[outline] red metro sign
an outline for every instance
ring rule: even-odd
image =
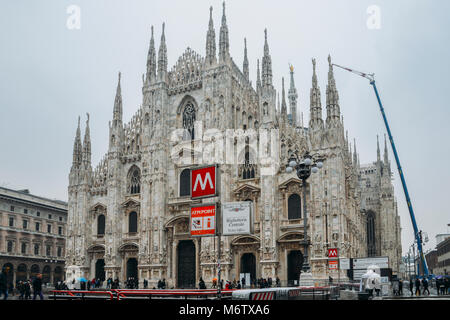
[[[336,248],[331,248],[333,249],[328,249],[328,258],[337,258],[338,256],[338,249]]]
[[[219,170],[217,166],[209,166],[207,167],[202,167],[191,170],[191,199],[205,198],[217,196],[218,194],[217,182],[219,181],[218,176],[218,170]]]

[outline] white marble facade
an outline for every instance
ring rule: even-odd
[[[191,238],[189,234],[189,207],[203,200],[192,200],[184,192],[185,169],[203,164],[196,161],[208,152],[225,157],[233,153],[240,162],[220,164],[221,182],[220,202],[251,200],[255,206],[254,234],[222,238],[222,278],[230,280],[237,279],[244,268],[250,268],[256,277],[278,277],[283,281],[292,280],[292,265],[303,251],[304,231],[303,224],[302,185],[294,173],[286,174],[284,169],[291,154],[302,155],[306,152],[324,159],[324,167],[308,179],[307,195],[309,258],[314,278],[328,279],[327,248],[339,248],[341,257],[367,257],[367,209],[374,211],[378,223],[376,231],[378,255],[385,255],[384,246],[396,248],[388,252],[394,266],[401,258],[398,215],[390,180],[379,178],[376,195],[379,205],[367,208],[364,195],[368,188],[361,188],[361,169],[354,144],[354,152],[345,133],[330,57],[328,63],[329,72],[326,90],[326,119],[322,119],[322,104],[314,60],[310,97],[310,121],[308,126],[304,125],[297,106],[297,92],[294,82],[294,69],[290,68],[290,85],[286,96],[283,83],[280,100],[272,83],[272,65],[266,29],[261,69],[258,59],[256,88],[250,83],[246,43],[242,72],[229,55],[228,30],[224,5],[219,36],[219,49],[217,55],[212,9],[206,39],[206,53],[205,58],[188,47],[169,72],[164,24],[157,56],[152,31],[142,92],[144,101],[128,124],[123,124],[120,73],[110,127],[109,150],[97,167],[92,168],[88,117],[83,144],[79,124],[74,144],[73,163],[69,176],[68,233],[66,253],[66,279],[81,276],[91,279],[103,269],[108,276],[122,280],[134,274],[142,281],[147,279],[151,288],[163,277],[171,286],[183,286],[181,279],[198,282],[201,276],[208,284],[216,275],[217,237]],[[215,134],[238,129],[244,137],[244,149],[231,144],[231,149],[196,150],[196,143],[205,138],[208,129],[217,129]],[[258,158],[253,142],[262,140],[260,130],[272,130],[278,138],[264,146],[279,164],[273,172],[264,172],[264,164],[254,160]],[[173,131],[185,128],[179,143],[173,141]],[[257,136],[245,138],[254,129]],[[173,160],[180,155],[185,163]]]

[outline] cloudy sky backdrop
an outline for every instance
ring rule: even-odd
[[[72,150],[78,115],[82,116],[83,131],[87,111],[90,115],[93,167],[97,164],[108,148],[108,123],[111,119],[118,71],[122,71],[122,92],[124,107],[124,120],[128,121],[142,102],[141,88],[152,24],[155,29],[156,46],[158,50],[162,23],[166,23],[169,69],[188,46],[204,56],[210,5],[214,8],[213,15],[217,42],[222,14],[222,1],[175,1],[61,0],[31,1],[2,1],[0,7],[0,154],[0,185],[13,189],[28,188],[34,194],[67,201],[68,175],[72,159]],[[311,58],[317,58],[318,77],[324,105],[329,53],[335,63],[364,71],[374,72],[402,163],[419,228],[429,233],[430,241],[424,249],[435,248],[435,234],[447,232],[450,215],[448,208],[450,170],[447,161],[450,157],[449,60],[450,1],[392,0],[247,1],[227,0],[226,7],[231,56],[242,67],[244,36],[247,40],[251,80],[256,83],[256,60],[263,56],[264,28],[268,28],[268,39],[273,67],[274,85],[281,90],[281,77],[289,78],[288,62],[295,66],[295,80],[299,96],[299,112],[303,112],[305,124],[309,119],[309,94],[312,73]],[[351,139],[355,138],[362,164],[376,160],[376,135],[382,143],[385,129],[372,88],[366,80],[336,68],[335,73],[345,125]],[[390,146],[389,155],[394,173],[394,184],[401,218],[403,250],[407,251],[413,240],[412,226]],[[67,29],[67,7],[77,5],[81,11],[79,29]],[[380,29],[369,29],[367,22],[371,15],[366,11],[372,4],[380,8]]]

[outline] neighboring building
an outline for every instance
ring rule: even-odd
[[[446,239],[441,241],[437,244],[436,248],[437,254],[437,266],[434,272],[434,274],[439,275],[449,275],[450,273],[450,236],[445,238]]]
[[[22,190],[18,191],[0,187],[0,266],[8,269],[8,282],[16,284],[18,281],[33,278],[37,273],[42,273],[44,283],[54,283],[59,280],[64,280],[65,248],[65,239],[67,220],[67,203],[62,201],[48,199],[30,194],[28,190]]]
[[[392,175],[385,136],[384,147],[384,158],[382,161],[379,143],[377,138],[377,161],[370,164],[360,166],[358,179],[361,192],[361,209],[366,213],[367,221],[367,234],[368,256],[388,256],[390,265],[395,275],[399,270],[399,265],[401,261],[401,236],[400,217],[398,213],[397,203],[394,196],[394,191],[391,179]]]
[[[434,274],[438,264],[438,259],[437,250],[433,250],[429,252],[425,255],[425,257],[429,273],[430,274]]]
[[[328,83],[326,89],[326,119],[322,119],[322,104],[314,60],[309,112],[310,121],[307,129],[299,119],[293,67],[290,71],[290,86],[286,96],[283,78],[280,98],[276,104],[277,92],[272,83],[272,65],[266,30],[261,70],[258,59],[256,88],[250,83],[246,44],[242,72],[230,56],[227,24],[224,8],[220,30],[218,59],[211,7],[205,58],[188,47],[169,72],[163,23],[161,41],[157,60],[152,28],[146,71],[142,91],[142,105],[128,124],[123,124],[120,73],[109,130],[109,151],[96,167],[92,169],[89,115],[82,144],[79,119],[74,145],[72,167],[69,174],[68,233],[66,257],[66,275],[68,280],[79,277],[117,277],[122,281],[131,276],[149,280],[150,288],[164,277],[170,286],[183,287],[195,286],[201,276],[208,283],[216,276],[218,238],[192,238],[189,234],[189,206],[210,200],[190,200],[190,168],[204,163],[196,160],[204,154],[196,148],[209,128],[224,135],[227,129],[240,130],[243,135],[232,139],[231,148],[228,153],[220,153],[216,144],[210,153],[222,156],[235,155],[239,162],[221,165],[221,202],[252,201],[254,205],[254,235],[222,237],[222,279],[238,279],[241,273],[250,273],[252,278],[278,277],[285,283],[299,279],[299,270],[303,262],[303,244],[305,240],[303,223],[302,186],[295,173],[284,173],[291,154],[303,156],[306,151],[317,158],[325,158],[323,168],[308,179],[307,196],[309,258],[313,276],[318,279],[328,279],[327,248],[338,248],[341,257],[367,257],[367,214],[361,210],[360,168],[355,144],[353,153],[345,131],[330,56],[328,60]],[[401,258],[398,219],[390,178],[390,171],[388,167],[380,177],[377,197],[381,205],[372,207],[377,225],[375,233],[382,245],[374,251],[389,256],[395,273]],[[276,139],[263,146],[279,165],[269,174],[267,165],[256,161],[259,154],[253,143],[263,140],[263,129],[276,131]],[[178,144],[171,141],[177,129],[182,131]],[[390,222],[386,232],[393,233],[390,237],[381,229]],[[242,149],[237,142],[237,138],[242,139]],[[179,156],[185,163],[174,161]],[[249,138],[254,129],[259,131]],[[387,161],[379,166],[390,166]]]
[[[441,242],[445,240],[450,237],[450,234],[446,233],[448,234],[437,234],[435,238],[436,238],[436,245],[437,245]]]

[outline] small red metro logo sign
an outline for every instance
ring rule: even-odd
[[[331,248],[333,249],[328,249],[328,258],[337,258],[338,256],[338,250],[335,248]]]
[[[198,198],[209,197],[217,195],[216,184],[216,170],[217,170],[216,166],[210,166],[208,167],[198,168],[191,171],[191,199]]]

